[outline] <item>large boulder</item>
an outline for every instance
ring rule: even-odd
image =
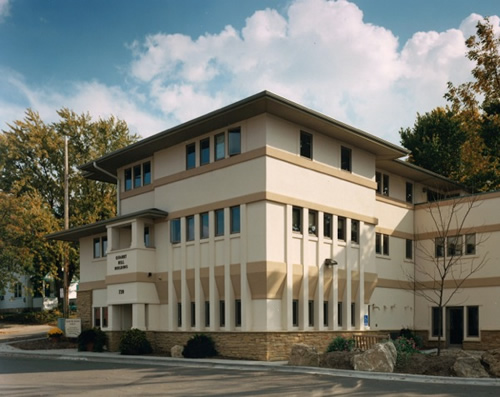
[[[288,364],[294,366],[307,366],[318,367],[320,360],[320,355],[315,348],[304,344],[296,344],[292,346],[289,362]]]
[[[486,378],[490,376],[481,363],[480,359],[472,356],[458,356],[452,368],[455,373],[458,377],[473,378]]]
[[[500,349],[496,349],[485,352],[481,357],[482,362],[485,364],[490,374],[495,377],[500,377]]]
[[[171,357],[174,358],[181,358],[185,357],[183,355],[184,347],[180,345],[174,345],[171,349]]]
[[[393,343],[390,341],[385,343],[378,343],[372,348],[364,352],[353,357],[353,363],[354,369],[359,371],[382,372],[392,373],[396,364],[397,352]]]

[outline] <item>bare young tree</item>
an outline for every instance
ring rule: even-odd
[[[416,234],[422,237],[415,241],[415,259],[413,273],[406,273],[407,278],[413,286],[415,295],[423,298],[438,308],[439,315],[438,324],[438,354],[440,356],[443,330],[443,310],[453,298],[463,287],[465,282],[484,267],[487,262],[487,253],[479,257],[475,256],[477,247],[486,241],[488,235],[475,233],[475,229],[466,226],[468,217],[474,216],[473,210],[481,204],[476,194],[470,196],[458,196],[441,200],[431,201],[417,206],[416,211],[425,211],[425,220],[426,230],[416,230]]]

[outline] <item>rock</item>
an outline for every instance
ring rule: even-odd
[[[360,354],[353,357],[353,365],[355,370],[375,372],[387,372],[392,373],[396,364],[397,352],[393,343],[390,341],[385,343],[378,343],[372,348]]]
[[[354,356],[360,353],[353,351],[335,351],[331,352],[328,352],[320,355],[320,367],[328,368],[341,369],[353,370],[353,366],[352,361]]]
[[[171,348],[171,357],[174,358],[182,358],[184,357],[183,354],[184,347],[179,345],[176,345]]]
[[[489,377],[489,375],[481,363],[480,359],[470,356],[458,356],[452,368],[458,377],[473,378],[485,378]]]
[[[500,349],[496,349],[485,352],[481,357],[482,362],[483,361],[487,368],[489,373],[493,376],[496,377],[500,377]]]
[[[292,346],[289,362],[288,364],[294,366],[308,366],[317,367],[319,366],[320,356],[314,347],[309,346],[304,344],[296,344]]]

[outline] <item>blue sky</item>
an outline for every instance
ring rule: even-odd
[[[500,5],[497,0],[426,0],[412,1],[390,0],[254,0],[250,1],[218,0],[85,0],[0,0],[0,130],[23,116],[27,107],[37,110],[46,121],[57,121],[56,110],[65,107],[97,117],[107,117],[112,114],[127,121],[132,130],[145,137],[266,89],[395,143],[399,143],[399,128],[413,125],[417,111],[423,113],[445,103],[442,97],[448,80],[458,84],[470,78],[471,63],[466,59],[464,40],[474,32],[475,24],[484,16],[489,16],[499,32]]]

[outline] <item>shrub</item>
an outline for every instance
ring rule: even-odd
[[[52,327],[47,333],[47,337],[50,339],[58,339],[64,336],[64,332],[62,330],[57,327]]]
[[[107,344],[107,338],[105,333],[99,328],[90,328],[82,331],[77,339],[78,347],[78,351],[87,351],[102,352]]]
[[[147,339],[146,334],[144,331],[134,328],[124,332],[121,337],[120,342],[119,349],[122,355],[136,355],[147,354],[152,353],[153,350],[150,343]]]
[[[399,336],[394,342],[397,352],[397,364],[405,364],[409,360],[412,355],[418,351],[416,345],[415,341],[411,338],[407,338],[403,336]]]
[[[33,311],[30,309],[22,312],[8,313],[4,313],[1,315],[1,319],[3,322],[19,324],[44,324],[57,322],[57,319],[62,316],[58,310],[42,311]]]
[[[215,343],[211,337],[207,335],[203,334],[196,334],[190,338],[184,347],[183,356],[187,358],[199,358],[212,357],[217,355],[217,351],[215,347]]]
[[[399,336],[405,337],[407,339],[412,339],[415,343],[416,347],[419,349],[423,347],[423,341],[421,337],[408,328],[402,328],[400,331]]]
[[[348,339],[344,337],[340,336],[338,336],[332,340],[328,346],[326,350],[327,354],[328,352],[339,351],[351,351],[354,349],[355,343],[354,339],[350,338]]]

